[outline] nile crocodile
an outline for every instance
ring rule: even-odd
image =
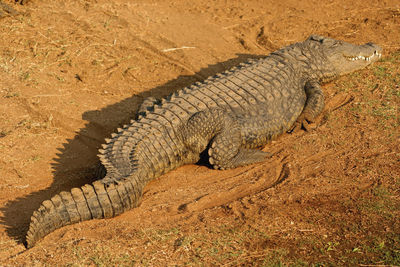
[[[355,45],[325,37],[313,35],[304,41],[290,45],[272,53],[261,59],[253,60],[185,88],[159,101],[146,100],[141,108],[141,116],[112,135],[98,152],[105,174],[96,181],[78,188],[74,188],[69,192],[62,192],[43,202],[39,209],[33,213],[26,237],[27,248],[33,247],[38,240],[54,230],[66,225],[92,219],[114,217],[137,206],[142,194],[144,186],[151,180],[182,165],[195,163],[199,160],[201,152],[208,154],[210,164],[217,169],[227,169],[263,161],[269,154],[258,149],[284,132],[305,127],[321,113],[324,105],[324,98],[320,83],[329,81],[341,75],[363,68],[380,58],[382,49],[374,44]]]

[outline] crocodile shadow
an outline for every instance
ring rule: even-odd
[[[101,144],[104,142],[104,138],[109,137],[116,128],[128,123],[130,119],[135,117],[137,110],[144,99],[150,96],[157,98],[165,97],[171,93],[190,85],[197,81],[201,81],[208,77],[229,69],[247,60],[261,58],[262,56],[247,54],[239,54],[235,58],[206,67],[192,75],[182,75],[162,85],[145,92],[134,95],[117,103],[110,105],[99,110],[89,111],[83,113],[82,118],[88,122],[85,126],[78,131],[73,139],[67,139],[63,147],[59,149],[60,153],[53,159],[54,163],[52,164],[54,179],[52,184],[47,188],[10,201],[0,208],[3,214],[0,218],[0,223],[4,225],[8,235],[19,243],[23,243],[28,229],[32,213],[39,208],[40,204],[45,200],[50,198],[61,191],[68,191],[74,187],[79,187],[94,181],[95,167],[98,161],[97,154]],[[206,164],[206,160],[202,159],[199,164]],[[82,158],[86,158],[83,164]]]

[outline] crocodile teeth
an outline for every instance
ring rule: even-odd
[[[381,57],[381,53],[377,52],[378,51],[374,51],[374,53],[370,56],[364,56],[358,55],[360,56],[349,57],[348,59],[352,61],[362,60],[367,61],[371,61],[371,59],[377,56],[379,58]]]
[[[380,58],[381,57],[381,53],[379,53],[376,51],[375,50],[373,56],[378,56]]]
[[[349,59],[352,61],[362,60],[366,61],[370,61],[372,56],[358,56],[354,57],[350,57]]]

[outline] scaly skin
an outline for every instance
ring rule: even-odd
[[[96,218],[107,218],[116,216],[136,206],[139,202],[144,187],[148,181],[182,165],[197,162],[202,152],[207,150],[210,164],[216,169],[227,169],[263,161],[268,153],[257,150],[282,133],[302,127],[307,128],[307,123],[314,120],[324,108],[324,98],[319,83],[331,80],[336,77],[363,68],[380,57],[381,49],[374,44],[354,45],[318,36],[312,36],[303,42],[294,44],[277,51],[262,59],[249,62],[177,92],[165,99],[159,100],[152,98],[147,99],[140,109],[138,120],[134,120],[107,140],[99,156],[104,168],[98,173],[106,173],[105,177],[89,185],[63,192],[44,202],[38,210],[34,212],[26,238],[28,248],[32,247],[40,238],[65,225]]]

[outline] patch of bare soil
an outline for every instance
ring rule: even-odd
[[[400,3],[396,1],[341,0],[321,1],[308,0],[166,1],[75,0],[67,1],[22,1],[23,5],[3,0],[0,9],[0,261],[2,265],[17,266],[89,265],[160,266],[172,265],[279,266],[286,265],[343,266],[400,265],[400,137],[399,133],[400,75]],[[315,33],[355,43],[373,42],[383,46],[383,59],[367,69],[344,77],[324,86],[327,102],[325,110],[312,131],[284,135],[263,150],[273,152],[273,157],[262,163],[226,171],[216,171],[200,165],[184,166],[153,181],[146,188],[141,206],[114,219],[90,221],[62,228],[49,235],[28,251],[22,244],[32,214],[44,200],[59,192],[94,181],[93,168],[97,161],[97,149],[114,130],[134,117],[140,103],[148,96],[161,97],[249,59],[263,56],[281,47],[304,39]]]

